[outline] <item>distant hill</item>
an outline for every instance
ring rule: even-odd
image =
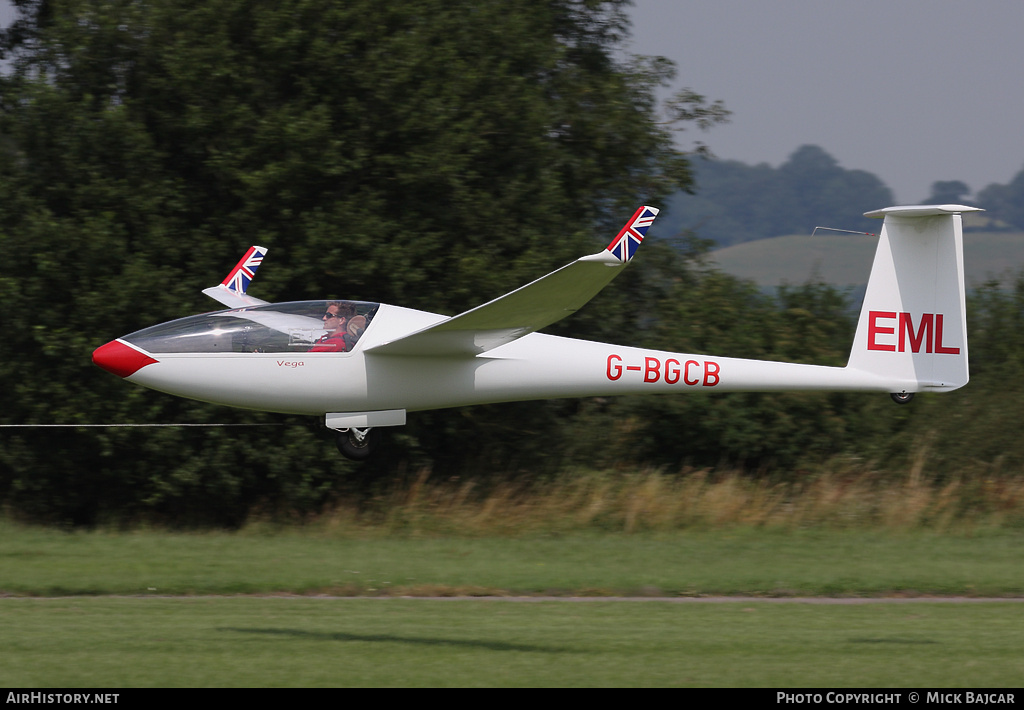
[[[752,240],[810,231],[817,225],[828,224],[869,231],[874,220],[863,217],[863,212],[877,205],[894,205],[892,192],[874,175],[865,171],[845,169],[830,155],[818,146],[804,145],[793,152],[785,163],[776,168],[764,163],[752,166],[736,161],[710,159],[692,161],[696,184],[696,194],[677,193],[667,200],[665,214],[659,217],[658,229],[670,234],[693,230],[700,238],[709,240],[722,247]]]
[[[859,286],[867,282],[877,242],[876,238],[864,235],[851,235],[819,232],[816,236],[804,235],[791,235],[747,242],[712,251],[709,256],[726,273],[756,282],[760,287],[775,287],[785,283],[797,285],[814,278],[838,287]],[[965,274],[968,287],[977,286],[991,278],[1013,276],[1024,267],[1024,232],[969,232],[964,235]]]
[[[694,194],[677,193],[665,200],[663,213],[655,224],[656,233],[668,238],[690,231],[722,248],[753,240],[810,232],[817,224],[872,231],[874,221],[862,216],[864,211],[895,204],[891,192],[877,176],[862,170],[847,170],[822,148],[805,144],[793,152],[778,168],[765,163],[750,165],[735,160],[695,159],[691,164],[696,182]],[[979,219],[988,223],[983,231],[1024,230],[1024,169],[1007,184],[991,184],[970,198],[971,187],[959,180],[935,181],[930,197],[903,204],[965,204],[982,206],[987,210]]]

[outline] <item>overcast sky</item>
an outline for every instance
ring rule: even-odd
[[[730,122],[700,136],[718,157],[779,166],[800,144],[818,144],[846,168],[870,170],[893,190],[898,203],[916,203],[928,196],[933,181],[962,180],[976,192],[993,182],[1006,184],[1024,165],[1024,0],[638,0],[634,0],[632,52],[669,57],[678,65],[677,87],[687,86],[711,99],[722,99],[733,114]]]

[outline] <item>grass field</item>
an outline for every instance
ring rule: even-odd
[[[812,278],[819,278],[826,283],[841,287],[866,284],[877,242],[874,237],[827,233],[815,235],[794,235],[751,241],[717,250],[710,256],[726,273],[754,281],[764,287],[774,287],[783,283],[801,284]],[[964,256],[965,276],[968,287],[977,286],[992,277],[1003,277],[1009,272],[1016,273],[1024,264],[1024,234],[1002,232],[980,233],[970,232],[964,235]]]
[[[292,532],[267,533],[65,532],[5,526],[0,537],[0,593],[11,595],[323,594],[340,595],[629,595],[652,596],[741,595],[777,596],[828,595],[868,596],[917,595],[1024,596],[1024,532],[957,534],[809,530],[793,531],[750,529],[679,533],[538,535],[518,538],[414,537]]]
[[[1011,602],[966,604],[936,603],[837,605],[756,603],[582,602],[439,601],[398,599],[232,598],[228,597],[2,599],[4,660],[0,667],[0,684],[10,687],[83,687],[538,686],[883,687],[1018,687],[1024,672],[1024,604]]]
[[[965,532],[742,528],[629,534],[618,532],[475,537],[337,530],[329,525],[287,529],[256,526],[237,533],[141,531],[66,532],[0,524],[0,624],[3,642],[0,684],[11,687],[562,686],[913,687],[1013,687],[1024,677],[1023,532],[1011,529]],[[943,601],[920,595],[1005,596],[1006,601]],[[829,605],[793,600],[796,595],[845,597]],[[698,597],[712,594],[757,596],[712,604]],[[406,595],[477,595],[481,598],[417,599]],[[630,601],[609,601],[605,595],[633,595]],[[571,594],[590,595],[586,602],[567,599]],[[525,595],[533,601],[514,601],[505,595]]]
[[[148,528],[65,530],[0,522],[0,684],[11,687],[312,686],[730,686],[743,687],[1013,687],[1024,677],[1024,489],[1015,476],[931,482],[916,465],[906,476],[889,478],[865,471],[826,473],[792,484],[768,484],[733,475],[593,474],[527,486],[414,479],[361,502],[347,501],[301,524],[253,522],[238,531],[179,532]],[[719,594],[732,601],[708,602]]]

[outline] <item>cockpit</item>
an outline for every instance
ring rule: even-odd
[[[335,351],[351,351],[371,323],[381,304],[358,301],[320,300],[272,304],[214,312],[179,319],[134,332],[122,339],[149,353],[300,353],[325,351],[318,344],[333,336],[344,345],[331,349]],[[328,327],[337,329],[333,333]]]

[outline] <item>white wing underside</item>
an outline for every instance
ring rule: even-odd
[[[266,305],[270,303],[243,293],[240,293],[221,284],[220,285],[203,289],[202,293],[211,297],[229,308],[239,308]]]
[[[400,338],[368,348],[364,351],[375,355],[446,356],[473,356],[513,341],[570,315],[590,300],[619,273],[625,264],[607,251],[583,257],[531,283],[487,303]]]

